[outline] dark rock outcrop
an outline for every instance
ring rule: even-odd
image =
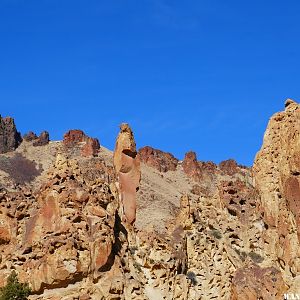
[[[32,141],[37,139],[38,137],[34,132],[30,131],[23,136],[23,140],[27,141],[28,142]]]
[[[33,144],[33,146],[43,146],[48,144],[50,139],[49,138],[49,133],[47,131],[43,131]]]
[[[4,153],[9,152],[14,150],[19,146],[22,141],[21,135],[20,134],[17,130],[14,122],[14,118],[8,117],[2,118],[0,115],[0,153]]]

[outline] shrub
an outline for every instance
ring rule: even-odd
[[[194,286],[197,285],[197,281],[195,273],[191,271],[187,272],[187,275],[186,275],[189,280],[191,280],[191,282]]]
[[[222,237],[222,235],[220,231],[216,229],[212,229],[211,232],[212,236],[216,238],[217,239],[221,239]]]
[[[262,256],[257,253],[256,253],[252,251],[249,253],[249,256],[252,260],[253,262],[258,263],[262,263],[264,259]]]
[[[28,285],[29,284],[20,283],[17,277],[16,271],[12,271],[12,272],[8,278],[6,286],[0,288],[0,300],[26,300],[28,296],[29,296],[31,291]]]

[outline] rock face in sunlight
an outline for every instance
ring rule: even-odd
[[[117,139],[113,159],[114,165],[116,173],[118,177],[120,194],[121,202],[123,206],[125,218],[132,225],[136,218],[136,201],[137,195],[136,193],[138,189],[140,180],[140,162],[138,154],[137,156],[136,146],[133,134],[131,129],[128,124],[122,124],[120,127],[120,132]]]
[[[100,145],[98,140],[87,136],[80,130],[71,130],[64,135],[64,141],[49,141],[49,134],[45,132],[38,136],[32,132],[24,135],[22,145],[12,118],[0,119],[0,239],[0,286],[4,285],[12,270],[16,270],[20,281],[29,283],[32,290],[31,300],[107,299],[160,300],[226,299],[230,300],[283,299],[285,294],[300,294],[300,105],[288,98],[284,111],[276,114],[270,119],[261,149],[258,153],[252,168],[243,167],[231,158],[218,164],[198,160],[195,152],[187,152],[182,162],[169,153],[147,146],[137,151],[133,133],[128,124],[122,124],[113,153]]]
[[[100,144],[98,140],[99,139],[89,137],[81,130],[69,130],[64,136],[63,144],[69,151],[74,152],[79,151],[80,153],[83,157],[87,157],[96,156],[100,148]]]
[[[22,141],[21,135],[20,134],[17,130],[13,118],[9,117],[2,118],[0,114],[0,153],[6,153],[14,150],[19,146]]]
[[[138,150],[141,161],[142,162],[151,167],[156,168],[159,172],[175,171],[177,167],[178,163],[178,159],[177,159],[170,153],[164,152],[160,150],[147,146],[146,146]]]

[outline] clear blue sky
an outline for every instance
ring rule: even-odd
[[[254,0],[250,1],[198,0],[190,1],[168,0],[0,0],[0,114],[13,116],[20,132],[49,130],[51,139],[59,140],[68,129],[81,128],[88,134],[99,138],[101,144],[112,150],[120,122],[129,122],[134,130],[138,147],[150,145],[172,153],[179,158],[183,158],[185,152],[192,149],[197,152],[199,160],[212,160],[216,162],[229,158],[235,158],[239,163],[251,165],[256,152],[260,148],[267,121],[272,114],[283,109],[285,99],[289,97],[300,102],[300,1]]]

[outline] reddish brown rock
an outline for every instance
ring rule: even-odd
[[[14,119],[10,117],[2,118],[0,114],[0,153],[4,153],[15,150],[20,144],[22,141],[21,135],[20,134],[17,130],[14,121]]]
[[[100,148],[100,145],[98,139],[87,137],[85,145],[82,147],[81,151],[81,155],[85,157],[96,156]]]
[[[259,299],[266,300],[272,299],[275,300],[279,300],[283,299],[283,295],[287,288],[284,282],[280,271],[273,267],[265,268],[261,268],[256,265],[251,265],[237,270],[232,283],[232,291],[231,300],[255,300]]]
[[[121,124],[120,128],[120,132],[117,139],[113,158],[115,170],[119,179],[121,202],[123,206],[125,218],[130,224],[134,223],[136,216],[136,193],[139,187],[140,177],[140,160],[136,150],[136,146],[133,134],[131,129],[128,124]]]
[[[23,140],[27,141],[28,142],[32,141],[37,139],[38,137],[34,132],[30,131],[28,133],[23,136]]]
[[[100,144],[98,139],[89,137],[81,130],[69,130],[64,136],[63,142],[66,148],[69,149],[79,148],[79,154],[85,157],[95,156],[97,155],[100,148]]]
[[[219,164],[219,166],[220,170],[224,172],[226,174],[231,176],[238,173],[239,172],[239,168],[238,165],[235,160],[231,159],[223,161]]]
[[[200,167],[197,160],[196,153],[192,151],[186,153],[182,165],[184,171],[188,176],[192,178],[196,181],[200,181],[202,177]]]
[[[161,172],[174,171],[176,170],[178,163],[178,159],[174,157],[171,153],[164,152],[160,150],[152,148],[152,147],[147,146],[142,148],[138,151],[141,161],[142,162],[149,166],[154,168]]]
[[[293,214],[295,218],[298,229],[298,237],[300,241],[300,180],[299,176],[298,176],[290,175],[285,182],[283,187],[284,191],[284,196],[287,202],[287,206],[288,208]]]
[[[48,144],[50,139],[49,138],[49,133],[47,131],[43,131],[37,139],[33,142],[33,146],[43,146]]]
[[[85,141],[86,137],[85,133],[81,130],[69,130],[68,132],[64,134],[64,138],[63,141],[64,145],[68,147],[72,147],[77,144]]]

